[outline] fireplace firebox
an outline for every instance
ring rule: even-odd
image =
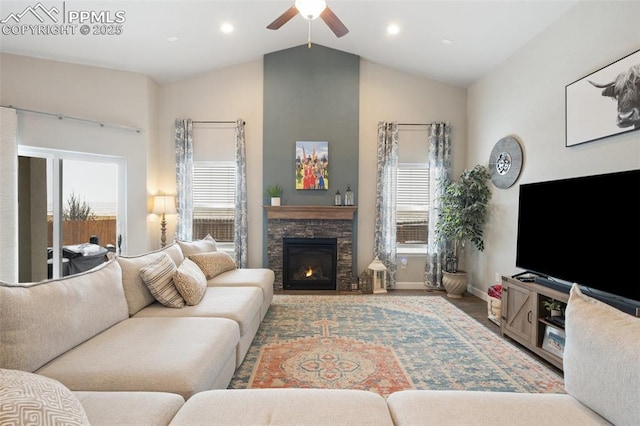
[[[337,238],[283,238],[283,290],[336,290],[337,262]]]

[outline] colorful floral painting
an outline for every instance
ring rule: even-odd
[[[325,190],[329,189],[329,172],[328,168],[329,164],[328,142],[324,141],[296,141],[296,156],[295,188],[302,190]]]

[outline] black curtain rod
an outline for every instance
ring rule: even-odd
[[[192,120],[192,123],[201,124],[236,124],[236,121],[206,121]],[[245,120],[244,122],[243,120],[243,124],[246,124]]]

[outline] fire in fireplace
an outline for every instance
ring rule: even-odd
[[[283,289],[288,290],[336,290],[337,238],[283,238]]]

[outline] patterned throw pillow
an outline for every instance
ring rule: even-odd
[[[183,262],[174,273],[173,278],[174,283],[178,291],[185,301],[188,306],[198,305],[204,296],[207,286],[207,281],[206,277],[200,268],[191,260],[187,258]]]
[[[81,404],[74,394],[66,387],[56,380],[35,374],[18,370],[0,369],[0,425],[89,425],[89,421]]]
[[[173,275],[177,269],[173,260],[164,252],[155,260],[146,266],[140,269],[140,275],[143,281],[151,293],[157,301],[166,306],[174,308],[181,308],[185,306],[185,301],[177,290],[173,281]]]
[[[208,280],[220,274],[237,268],[236,263],[230,255],[224,252],[212,252],[208,253],[195,254],[188,257],[195,263],[196,263],[205,275]]]

